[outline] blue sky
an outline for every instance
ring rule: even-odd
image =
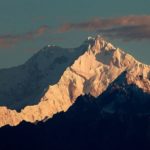
[[[135,56],[139,60],[145,63],[150,64],[150,58],[149,60],[150,52],[150,11],[149,7],[150,5],[150,1],[146,0],[111,0],[60,0],[12,0],[14,1],[6,0],[0,0],[0,68],[15,66],[23,63],[41,48],[48,44],[54,44],[59,46],[68,47],[77,47],[90,35],[94,36],[99,33],[102,34],[116,45],[121,48]],[[94,27],[90,27],[91,24]],[[124,24],[124,20],[126,21]]]

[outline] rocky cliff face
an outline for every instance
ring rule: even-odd
[[[66,111],[74,102],[78,96],[89,93],[93,96],[96,97],[105,91],[109,84],[117,78],[122,72],[127,71],[127,78],[128,84],[132,84],[132,83],[136,84],[140,88],[141,88],[146,92],[150,93],[150,66],[145,65],[137,61],[130,55],[124,52],[118,48],[115,48],[111,43],[107,42],[102,38],[98,36],[99,37],[93,38],[89,38],[84,44],[88,45],[88,48],[84,49],[84,53],[77,58],[72,65],[67,67],[67,68],[62,75],[57,83],[49,86],[46,91],[42,96],[39,103],[31,106],[27,106],[23,109],[19,113],[14,110],[10,110],[5,107],[0,107],[0,126],[4,126],[4,125],[8,124],[13,126],[19,124],[23,120],[31,122],[39,121],[51,117],[55,114],[62,111]]]

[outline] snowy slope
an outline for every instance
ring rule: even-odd
[[[25,107],[26,106],[36,104],[38,103],[41,97],[45,92],[48,87],[48,85],[52,85],[58,82],[65,69],[73,63],[75,59],[83,53],[87,46],[85,45],[82,46],[78,48],[72,49],[66,49],[54,46],[50,46],[48,45],[42,49],[24,64],[20,66],[11,68],[9,69],[4,69],[0,70],[0,105],[2,106],[6,106],[9,108],[19,110]]]

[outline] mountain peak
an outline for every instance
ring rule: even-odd
[[[11,102],[11,106],[26,106],[19,113],[15,111],[10,110],[4,107],[0,107],[0,127],[6,124],[15,125],[19,123],[23,120],[31,122],[39,121],[51,117],[55,114],[61,111],[65,111],[75,102],[77,97],[84,94],[90,94],[95,97],[96,97],[103,93],[112,82],[123,72],[127,70],[127,77],[128,84],[135,84],[145,92],[150,92],[150,67],[143,64],[137,61],[130,55],[115,47],[110,43],[100,36],[98,35],[95,37],[89,37],[80,47],[73,49],[68,49],[52,46],[46,47],[44,51],[40,51],[34,56],[24,65],[20,68],[15,68],[16,72],[11,70],[5,71],[0,72],[0,77],[2,82],[0,88],[1,89],[0,94],[1,104],[5,107],[4,102],[7,103]],[[9,96],[7,102],[5,96]],[[31,106],[27,106],[28,101]],[[37,90],[40,86],[40,89],[37,93]],[[32,98],[35,94],[35,99]],[[12,100],[11,97],[15,95]],[[9,95],[6,93],[10,93]]]
[[[94,53],[96,54],[101,52],[102,51],[109,51],[117,49],[110,43],[105,40],[102,36],[98,35],[95,37],[93,37],[89,36],[88,38],[89,50],[90,50]]]

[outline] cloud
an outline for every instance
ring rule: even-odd
[[[0,48],[9,48],[21,42],[33,40],[44,35],[49,32],[54,34],[60,32],[58,33],[63,33],[74,30],[78,30],[87,32],[88,31],[99,33],[103,35],[104,36],[113,38],[117,39],[121,39],[126,41],[131,40],[150,40],[150,15],[137,16],[133,15],[131,16],[126,16],[113,18],[109,18],[105,19],[106,18],[96,18],[88,21],[77,23],[67,23],[55,29],[50,28],[48,25],[43,25],[36,29],[32,31],[27,32],[20,34],[8,34],[0,35]]]
[[[134,16],[125,16],[121,17],[104,19],[102,18],[97,18],[86,22],[74,23],[67,23],[60,27],[58,30],[60,33],[67,32],[73,30],[92,31],[100,33],[105,36],[110,36],[114,38],[119,38],[125,40],[137,40],[150,39],[150,15],[136,16],[132,15]]]
[[[42,26],[33,31],[28,32],[21,34],[16,34],[18,35],[12,34],[0,35],[0,47],[3,48],[7,48],[11,47],[19,42],[25,41],[32,40],[43,35],[47,32],[50,32],[51,30],[51,28],[50,27],[46,25],[42,25]]]
[[[96,32],[103,34],[105,36],[117,39],[121,39],[125,41],[136,40],[150,40],[150,26],[144,25],[138,25],[136,26],[124,26],[115,28],[105,29],[99,30]]]

